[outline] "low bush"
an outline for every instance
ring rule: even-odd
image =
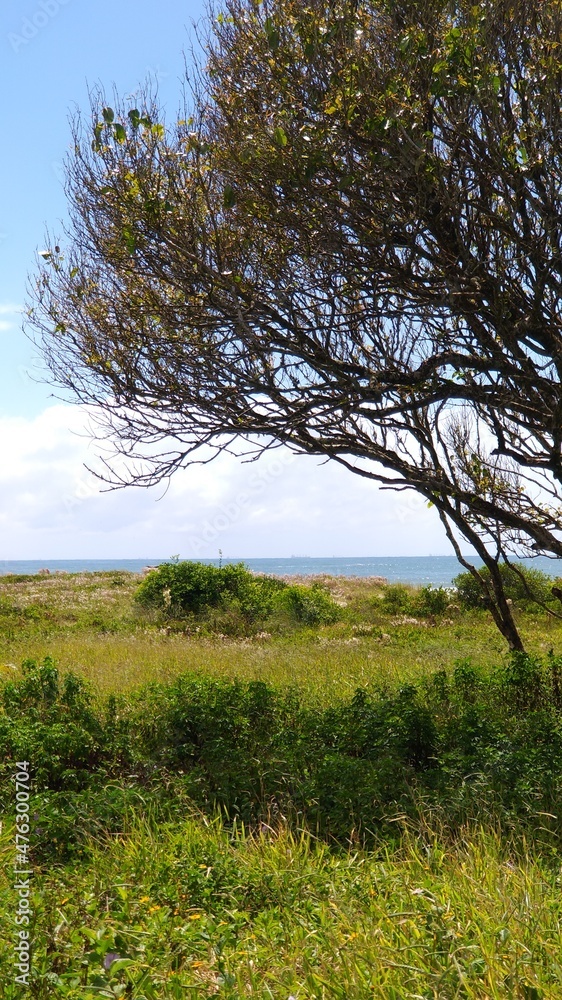
[[[289,585],[275,594],[272,604],[272,611],[286,616],[290,622],[310,626],[330,624],[342,618],[342,609],[336,604],[327,591],[318,584],[314,584],[310,587],[302,585]]]
[[[163,564],[148,574],[137,590],[135,599],[139,605],[160,610],[178,616],[189,614],[198,614],[207,609],[223,607],[234,598],[239,602],[241,608],[248,610],[252,607],[252,600],[254,588],[254,578],[242,564],[228,565],[221,568],[205,563],[184,561],[179,563]]]
[[[444,614],[447,610],[451,602],[452,594],[447,588],[441,587],[426,586],[422,588],[416,596],[414,603],[415,610],[418,615],[427,616],[439,616]]]
[[[386,612],[390,614],[403,614],[412,612],[412,590],[401,584],[390,584],[383,587],[383,595],[380,604],[381,608]]]
[[[539,570],[519,565],[516,570],[507,564],[501,563],[499,568],[505,592],[507,598],[511,600],[514,606],[521,609],[529,609],[537,606],[536,602],[548,603],[553,601],[551,590],[553,581],[548,575]],[[462,607],[466,609],[486,608],[486,599],[481,586],[471,573],[467,572],[458,575],[454,581],[458,594],[458,600]],[[490,571],[484,566],[479,572],[485,581],[490,581]]]
[[[165,564],[150,573],[138,588],[135,599],[140,607],[156,610],[173,618],[191,617],[205,624],[213,631],[229,633],[244,632],[250,625],[264,625],[271,616],[292,624],[312,626],[332,623],[341,616],[341,610],[322,586],[289,585],[279,578],[253,575],[242,564],[228,565],[221,568],[197,562],[181,562],[176,564]]]
[[[451,674],[436,672],[421,684],[390,691],[357,691],[352,699],[323,709],[305,700],[297,690],[280,690],[262,682],[227,682],[185,674],[170,685],[152,685],[124,698],[95,702],[85,685],[71,674],[61,679],[51,661],[26,663],[22,678],[0,687],[0,806],[8,818],[14,807],[12,776],[16,760],[30,760],[35,794],[34,849],[36,860],[80,852],[86,835],[118,832],[130,808],[138,801],[162,818],[175,816],[189,803],[210,815],[220,809],[225,820],[255,824],[279,813],[298,826],[308,826],[319,836],[345,844],[351,836],[366,843],[392,833],[395,814],[417,815],[419,803],[446,811],[452,828],[470,819],[532,825],[534,816],[562,811],[562,658],[550,656],[543,660],[518,653],[492,675],[486,675],[465,661]]]
[[[416,591],[401,584],[388,584],[383,589],[383,595],[379,605],[386,613],[395,615],[432,616],[444,615],[451,601],[451,592],[443,587],[425,586]]]

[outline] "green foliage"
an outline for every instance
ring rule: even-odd
[[[292,622],[309,626],[314,626],[335,623],[342,615],[341,608],[337,605],[326,590],[317,584],[310,587],[302,585],[288,585],[277,593],[273,602],[273,610],[281,613],[285,613]]]
[[[451,593],[444,587],[425,586],[417,591],[402,584],[391,584],[384,587],[381,603],[381,608],[388,613],[396,615],[403,614],[424,616],[438,616],[444,614],[451,601]]]
[[[284,586],[283,582],[268,578],[255,578],[242,564],[230,565],[219,568],[213,565],[196,562],[183,561],[170,564],[163,564],[149,574],[137,590],[136,600],[141,606],[155,608],[173,615],[198,614],[211,608],[226,607],[235,600],[243,614],[251,616],[266,612],[270,604],[269,599],[272,593]]]
[[[519,565],[516,570],[504,563],[499,563],[499,569],[506,596],[518,608],[527,609],[535,607],[537,601],[545,603],[552,601],[551,587],[553,582],[549,576],[540,570]],[[486,606],[486,599],[480,584],[469,572],[459,574],[453,582],[457,588],[459,601],[464,608],[469,609],[482,608]],[[479,572],[486,582],[490,582],[490,571],[484,566]]]
[[[440,670],[421,683],[387,691],[357,690],[353,697],[322,709],[292,689],[283,690],[261,682],[219,681],[186,674],[170,685],[152,685],[128,697],[95,703],[82,683],[70,675],[61,680],[52,662],[27,663],[21,680],[3,686],[0,722],[0,801],[6,816],[13,807],[12,776],[15,760],[31,760],[38,822],[34,848],[37,859],[83,851],[84,837],[118,832],[135,802],[141,801],[163,820],[179,813],[188,801],[211,816],[219,808],[225,821],[265,822],[273,809],[281,812],[289,822],[308,826],[323,838],[344,843],[353,835],[366,843],[379,836],[392,836],[394,813],[417,817],[420,795],[427,808],[446,808],[452,828],[481,814],[483,805],[501,824],[530,823],[538,810],[557,814],[562,807],[562,658],[551,655],[544,660],[517,654],[490,677],[464,661],[451,676]]]
[[[430,585],[422,588],[417,595],[415,601],[415,608],[418,614],[425,616],[437,616],[442,615],[446,612],[451,601],[451,594],[448,589],[440,586],[434,587]]]
[[[36,781],[54,790],[83,788],[90,783],[91,777],[101,765],[105,737],[103,726],[92,707],[90,694],[83,680],[67,674],[61,682],[58,671],[49,657],[40,665],[30,659],[22,665],[23,680],[3,684],[1,693],[2,713],[0,717],[0,773],[5,780],[15,759],[32,759]],[[5,802],[6,788],[5,784],[0,793]]]
[[[92,1000],[127,997],[150,1000],[178,1000],[186,996],[288,1000],[289,996],[341,1000],[399,1000],[410,997],[474,1000],[559,996],[561,947],[559,866],[547,866],[527,851],[502,842],[496,834],[472,827],[454,842],[436,821],[410,833],[397,818],[395,843],[373,852],[329,850],[312,836],[292,833],[279,817],[249,834],[239,825],[228,833],[217,820],[202,823],[189,811],[172,824],[157,824],[152,816],[138,810],[131,817],[124,835],[102,843],[89,842],[89,864],[55,866],[35,873],[32,981],[28,995],[39,1000]],[[3,1000],[20,1000],[27,992],[13,981],[13,898],[6,880],[0,883],[0,990]],[[5,826],[0,838],[2,854],[9,849],[11,831]]]
[[[411,605],[412,597],[411,590],[402,584],[389,584],[384,587],[381,603],[382,608],[387,612],[391,614],[396,614],[405,613],[411,611]]]
[[[275,577],[255,576],[241,564],[218,567],[198,562],[184,562],[165,564],[149,574],[139,587],[136,594],[136,603],[145,608],[152,608],[173,618],[194,617],[208,625],[214,631],[244,631],[249,625],[267,622],[271,615],[277,621],[285,621],[291,624],[313,626],[331,623],[340,618],[340,609],[324,588],[319,586],[289,585]]]

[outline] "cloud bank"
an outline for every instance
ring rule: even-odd
[[[32,419],[0,416],[0,559],[67,558],[163,558],[178,552],[182,558],[216,557],[220,548],[224,557],[345,556],[376,556],[449,554],[450,550],[436,515],[416,494],[388,492],[332,463],[323,464],[307,456],[295,456],[281,447],[250,463],[224,454],[207,465],[197,465],[177,473],[168,486],[149,489],[130,488],[108,492],[83,466],[101,466],[86,431],[87,415],[81,407],[60,404],[51,406]]]

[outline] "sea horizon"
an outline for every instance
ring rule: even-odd
[[[351,577],[380,577],[391,583],[401,583],[417,585],[451,586],[455,577],[466,570],[454,555],[424,556],[370,556],[326,557],[293,556],[287,557],[243,557],[203,558],[195,560],[212,565],[244,563],[252,572],[283,576],[341,575]],[[84,558],[66,559],[0,560],[0,575],[35,575],[47,570],[51,573],[73,573],[115,571],[139,573],[148,567],[173,562],[173,558],[93,559]],[[562,576],[562,560],[555,560],[542,556],[530,559],[513,560],[538,569],[553,577]],[[481,559],[466,556],[476,566],[482,566]]]

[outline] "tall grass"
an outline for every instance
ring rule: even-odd
[[[344,608],[346,619],[335,624],[294,630],[275,635],[260,634],[243,638],[185,633],[185,624],[159,620],[135,607],[133,596],[141,578],[131,573],[62,574],[49,577],[0,577],[0,681],[16,676],[21,661],[28,658],[54,657],[62,670],[71,670],[88,679],[100,693],[124,692],[151,681],[167,682],[187,670],[219,678],[261,679],[276,685],[301,685],[309,694],[328,704],[337,698],[348,697],[359,686],[413,682],[436,669],[451,669],[457,659],[469,657],[483,667],[494,667],[506,652],[505,644],[485,612],[460,612],[454,605],[442,615],[421,617],[385,610],[384,591],[379,580],[324,578],[320,581]],[[526,613],[518,615],[521,631],[531,651],[542,652],[562,644],[562,622]],[[419,601],[414,588],[402,588],[414,608]]]
[[[466,828],[455,843],[448,842],[437,828],[402,833],[399,845],[372,852],[330,850],[307,834],[265,828],[251,836],[240,827],[227,834],[219,822],[189,817],[179,824],[156,828],[142,816],[132,816],[128,832],[103,847],[91,844],[91,863],[83,869],[57,869],[38,875],[33,903],[36,909],[33,997],[99,998],[121,996],[166,1000],[187,996],[315,1000],[319,998],[348,1000],[426,998],[445,1000],[456,998],[550,998],[562,996],[562,907],[559,870],[506,843],[493,829]],[[9,977],[10,895],[4,876],[0,876],[0,982],[5,1000],[20,997]],[[0,849],[6,852],[10,830],[3,831]]]
[[[504,1000],[562,999],[562,660],[546,653],[562,636],[559,622],[520,612],[519,625],[536,657],[510,658],[484,613],[449,607],[443,613],[423,612],[430,599],[413,590],[385,591],[377,581],[323,580],[346,614],[335,624],[243,638],[187,634],[182,625],[135,612],[132,599],[138,580],[126,573],[0,580],[0,807],[0,997],[20,1000],[12,963],[15,897],[12,885],[14,760],[31,757],[33,773],[33,978],[27,994],[36,1000],[114,998],[173,1000],[190,996],[273,1000]],[[21,659],[48,656],[53,660],[19,669]]]

